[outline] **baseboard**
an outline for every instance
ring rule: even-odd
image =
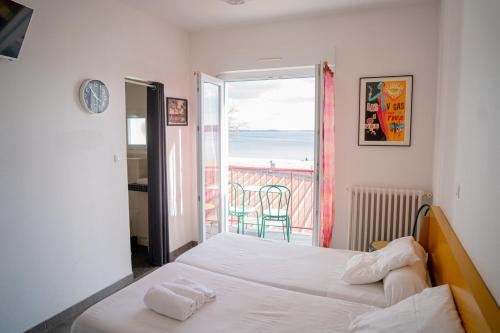
[[[61,312],[50,318],[30,329],[25,332],[28,333],[43,333],[47,332],[75,316],[81,313],[91,306],[121,289],[125,287],[134,281],[133,273],[108,286],[80,302]]]
[[[130,283],[134,282],[134,277],[132,273],[122,279],[94,294],[80,302],[61,312],[50,318],[30,329],[25,332],[28,333],[45,333],[85,311],[87,309],[98,302],[130,284]],[[195,241],[191,241],[170,253],[170,259],[172,262],[183,253],[199,244]]]
[[[196,241],[190,241],[177,249],[171,252],[170,253],[170,261],[172,262],[176,260],[176,258],[177,258],[185,252],[198,245],[198,242]]]

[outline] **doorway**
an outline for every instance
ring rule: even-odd
[[[167,193],[166,148],[166,123],[164,93],[163,84],[154,82],[153,83],[130,79],[126,79],[125,87],[126,107],[127,169],[128,187],[131,258],[134,277],[138,278],[150,272],[156,267],[169,262],[169,247]]]
[[[293,244],[312,245],[313,218],[314,212],[314,163],[315,95],[315,77],[300,77],[298,78],[284,78],[241,80],[226,82],[226,98],[228,130],[228,153],[226,157],[228,162],[228,179],[232,187],[228,195],[229,206],[228,231],[258,236],[275,240],[288,240]],[[282,218],[278,217],[262,220],[263,215],[273,217],[268,210],[279,209],[279,195],[267,193],[265,186],[278,185],[283,192]],[[266,204],[268,196],[271,203]]]
[[[321,65],[307,67],[223,73],[216,78],[200,73],[198,77],[199,105],[198,112],[198,146],[200,241],[206,240],[218,232],[233,232],[294,243],[312,245],[319,245],[319,174],[321,170],[321,120],[322,104]],[[265,220],[272,203],[286,201],[285,216]],[[261,191],[264,186],[277,186],[285,193],[283,197],[271,195],[267,202]]]
[[[149,262],[148,258],[149,238],[148,213],[148,196],[147,139],[147,125],[146,121],[147,111],[147,86],[127,82],[125,83],[126,103],[126,125],[127,147],[127,167],[129,210],[130,236],[132,260],[132,267],[135,278],[142,276],[154,268]]]

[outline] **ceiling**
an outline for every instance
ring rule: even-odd
[[[404,4],[424,1],[426,0],[248,0],[242,5],[231,5],[221,0],[119,0],[151,15],[158,16],[188,31],[193,32],[208,28],[239,24],[309,16],[315,16],[326,12],[384,6],[395,4]]]

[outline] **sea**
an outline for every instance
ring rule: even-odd
[[[233,165],[253,166],[283,168],[289,168],[312,169],[314,164],[314,131],[302,130],[298,131],[294,130],[241,130],[237,131],[229,131],[228,142],[229,163]]]

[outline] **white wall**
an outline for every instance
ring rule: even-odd
[[[500,196],[500,140],[498,136],[498,129],[500,122],[500,102],[498,98],[500,83],[500,2],[496,0],[443,0],[441,11],[441,29],[440,70],[434,185],[437,203],[442,206],[460,240],[497,301],[500,302],[500,267],[498,263],[500,224],[500,211],[498,207]]]
[[[114,1],[86,0],[82,1],[49,0],[41,1],[19,1],[35,9],[19,62],[0,61],[0,247],[0,300],[0,332],[22,332],[131,273],[126,168],[125,160],[115,163],[112,155],[117,153],[126,158],[125,109],[125,75],[164,82],[167,95],[186,97],[190,92],[189,39],[186,33]],[[193,143],[193,129],[181,127],[168,127],[168,147],[171,165],[178,172],[170,180],[172,205],[171,214],[172,250],[193,239],[193,225],[185,222],[191,220],[192,192],[183,190],[182,184],[189,183],[190,177],[182,178],[190,157],[182,151]],[[106,83],[111,94],[109,111],[101,115],[90,115],[79,106],[78,93],[80,83],[86,78],[98,78]]]
[[[257,62],[258,58],[283,57],[283,61],[271,64],[275,67],[312,65],[335,54],[336,76],[335,80],[336,144],[336,182],[337,187],[336,208],[337,214],[334,230],[333,247],[343,248],[347,246],[348,195],[346,188],[356,185],[372,185],[420,188],[431,191],[432,185],[432,158],[433,154],[438,34],[438,6],[434,1],[405,7],[385,8],[332,15],[324,17],[209,31],[193,35],[191,52],[193,69],[215,74],[223,71],[261,68],[264,64]],[[412,146],[408,148],[396,147],[358,147],[357,140],[359,96],[359,78],[363,76],[393,75],[414,74],[414,85]]]

